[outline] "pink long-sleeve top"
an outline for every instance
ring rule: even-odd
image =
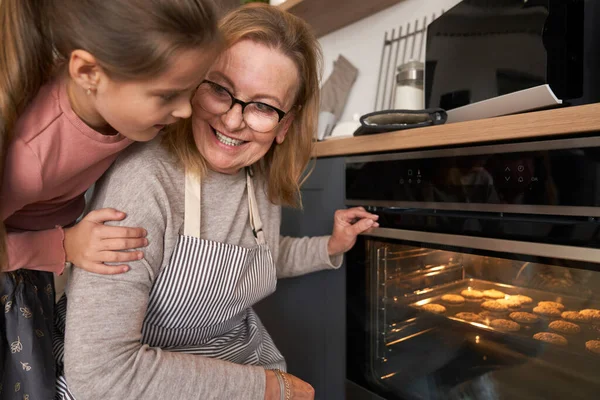
[[[0,191],[0,213],[8,231],[8,271],[22,268],[62,273],[65,261],[62,227],[74,223],[83,211],[85,204],[84,193],[108,168],[121,150],[133,142],[120,134],[110,136],[99,133],[88,126],[74,113],[67,95],[66,78],[59,77],[44,86],[19,119],[7,154],[2,187]]]

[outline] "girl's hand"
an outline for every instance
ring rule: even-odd
[[[334,221],[333,232],[328,242],[327,248],[329,256],[335,256],[346,252],[352,248],[356,241],[357,235],[366,231],[372,228],[376,228],[380,225],[376,222],[379,216],[374,214],[369,213],[362,207],[349,208],[351,209],[337,210],[334,216]]]
[[[126,217],[125,213],[111,208],[105,208],[90,212],[78,223],[73,227],[64,229],[64,247],[67,261],[87,271],[100,274],[118,274],[130,270],[127,265],[108,266],[103,263],[119,263],[138,260],[143,258],[143,253],[139,251],[123,251],[147,246],[148,242],[145,237],[147,233],[143,228],[104,226],[105,221],[120,221]]]
[[[309,384],[290,374],[284,373],[284,374],[290,385],[290,400],[313,400],[315,395],[314,388]],[[275,372],[270,370],[266,370],[266,381],[265,400],[277,400],[281,399],[279,382]]]

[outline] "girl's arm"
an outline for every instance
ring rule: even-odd
[[[34,203],[40,199],[43,187],[41,167],[38,157],[25,142],[16,138],[11,145],[11,151],[6,161],[0,201],[0,214],[3,221],[28,204]],[[65,263],[65,256],[63,246],[64,233],[61,228],[49,229],[49,230],[14,233],[8,233],[7,238],[8,270],[15,270],[26,267],[30,269],[61,273]],[[19,154],[11,158],[10,154]]]
[[[103,226],[104,222],[122,220],[126,215],[113,209],[107,209],[88,214],[79,224],[63,230],[60,226],[47,230],[7,233],[8,271],[24,268],[61,274],[67,261],[92,272],[107,274],[127,271],[127,265],[107,266],[102,262],[126,262],[139,259],[143,256],[140,252],[123,252],[118,250],[126,250],[145,246],[145,230],[141,228],[116,228]],[[29,204],[33,204],[43,199],[44,190],[40,162],[37,156],[25,142],[17,139],[11,144],[12,149],[11,154],[18,154],[18,157],[7,157],[0,201],[0,214],[3,221]]]

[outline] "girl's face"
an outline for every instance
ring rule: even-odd
[[[92,104],[99,116],[112,128],[126,137],[135,141],[148,141],[154,138],[165,126],[176,122],[180,119],[190,117],[192,111],[190,102],[193,93],[204,77],[215,57],[217,51],[209,49],[195,49],[173,53],[169,67],[163,73],[150,79],[131,81],[123,81],[112,79],[106,75],[102,75],[93,94]]]
[[[228,92],[237,99],[244,102],[258,102],[288,113],[272,130],[267,132],[255,131],[247,125],[240,104],[236,104],[225,112],[217,114],[206,110],[212,107],[202,107],[204,93],[201,86],[194,99],[193,134],[199,151],[212,170],[227,174],[234,174],[242,168],[253,164],[262,158],[275,143],[282,143],[293,120],[293,107],[299,83],[298,69],[293,61],[278,50],[249,40],[243,40],[233,45],[222,54],[208,72],[207,79],[217,85],[223,93]]]

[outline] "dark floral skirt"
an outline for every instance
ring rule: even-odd
[[[0,366],[2,370],[0,385],[0,399],[30,400],[54,398],[56,374],[55,361],[53,354],[53,339],[55,292],[53,274],[48,272],[24,270],[0,274],[0,302],[2,318],[0,318]]]

